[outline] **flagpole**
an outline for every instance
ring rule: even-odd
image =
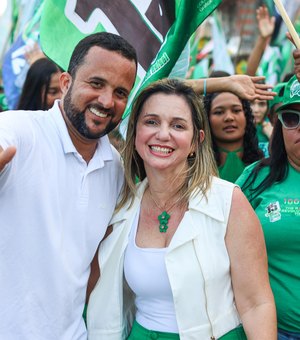
[[[297,48],[298,49],[300,49],[300,40],[298,34],[295,29],[284,7],[282,4],[281,0],[273,0],[276,6],[290,33]]]

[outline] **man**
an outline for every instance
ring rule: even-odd
[[[82,40],[76,47],[71,58],[68,71],[61,75],[60,80],[63,96],[49,111],[11,111],[0,115],[0,298],[1,302],[0,317],[0,339],[18,339],[69,340],[86,339],[86,330],[82,316],[91,261],[110,221],[123,182],[123,173],[119,155],[110,146],[107,135],[120,121],[126,105],[128,96],[134,84],[137,67],[137,59],[135,51],[122,37],[108,33],[97,33]]]

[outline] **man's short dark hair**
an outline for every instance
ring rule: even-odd
[[[76,46],[71,56],[68,69],[68,73],[73,77],[75,77],[77,70],[82,63],[83,65],[85,57],[90,49],[95,46],[97,46],[107,50],[116,52],[118,53],[130,61],[134,61],[137,66],[137,55],[135,50],[133,46],[120,36],[112,33],[104,32],[99,32],[90,35],[82,39]]]

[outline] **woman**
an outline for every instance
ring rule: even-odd
[[[299,248],[300,238],[300,212],[299,208],[300,190],[300,85],[294,76],[285,87],[283,103],[278,110],[278,119],[274,127],[270,148],[270,157],[248,167],[237,181],[246,195],[260,220],[263,228],[266,242],[269,266],[270,283],[274,294],[277,311],[279,340],[300,339],[300,274],[299,270],[300,256]]]
[[[282,103],[282,101],[284,90],[286,83],[287,82],[281,82],[283,83],[278,83],[274,86],[273,91],[274,92],[278,93],[277,94],[273,99],[269,101],[269,105],[268,118],[273,127],[274,127],[277,120],[277,116],[276,111]]]
[[[258,148],[258,143],[256,135],[256,131],[250,106],[248,101],[240,98],[234,94],[229,92],[218,92],[216,93],[208,94],[204,99],[205,110],[208,116],[212,137],[212,141],[215,157],[218,167],[220,177],[231,182],[235,182],[246,166],[263,157],[262,151]]]
[[[248,339],[276,339],[276,321],[274,303],[268,280],[266,257],[261,228],[253,210],[240,190],[233,184],[215,177],[216,168],[212,151],[208,124],[199,99],[193,90],[178,80],[165,79],[152,84],[141,92],[134,104],[129,121],[124,155],[125,183],[122,196],[112,221],[113,231],[100,245],[99,258],[101,277],[90,297],[87,320],[89,339],[125,339],[130,332],[129,339],[227,339],[246,339],[240,324],[242,320]],[[126,320],[134,321],[132,330]],[[142,181],[135,186],[137,177]]]
[[[60,87],[59,80],[60,75],[62,71],[56,64],[47,58],[40,58],[33,63],[30,67],[27,74],[22,90],[18,104],[17,109],[20,110],[46,110],[52,107],[56,99],[60,99],[62,94]]]
[[[269,156],[269,142],[272,132],[273,128],[271,123],[268,118],[268,101],[266,100],[262,100],[256,99],[250,102],[250,103],[254,118],[254,120],[256,127],[256,133],[257,135],[259,148],[263,151],[264,156],[267,157]]]

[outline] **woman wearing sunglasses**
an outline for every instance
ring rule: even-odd
[[[300,84],[294,75],[285,87],[282,105],[277,109],[278,119],[274,127],[270,150],[270,156],[246,168],[237,181],[252,205],[261,222],[264,232],[268,256],[270,282],[276,302],[278,325],[278,340],[291,340],[300,339],[300,272],[299,268],[300,258],[299,246],[300,242]]]

